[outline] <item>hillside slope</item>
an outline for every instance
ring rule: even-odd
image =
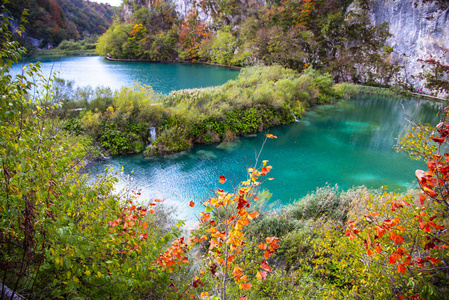
[[[28,47],[33,46],[36,48],[51,48],[57,46],[62,40],[73,39],[77,40],[81,39],[85,36],[89,36],[93,34],[103,34],[111,24],[114,13],[113,6],[80,0],[15,0],[10,3],[6,4],[6,8],[10,11],[15,19],[18,20],[23,10],[28,8],[29,12],[28,19],[29,23],[25,25],[26,29],[25,39],[24,41]]]

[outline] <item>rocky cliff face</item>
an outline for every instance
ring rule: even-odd
[[[389,30],[392,35],[387,42],[393,49],[393,56],[396,61],[404,65],[403,76],[415,89],[423,88],[423,83],[416,77],[422,70],[422,63],[417,59],[427,59],[432,57],[441,61],[444,65],[449,65],[449,5],[448,1],[428,0],[375,0],[371,12],[371,20],[375,25],[379,25],[384,22],[389,22]]]
[[[128,20],[134,11],[134,6],[139,7],[145,7],[151,10],[151,0],[128,0],[128,4],[124,4],[121,13],[121,15],[124,20]],[[193,10],[193,6],[194,0],[169,0],[175,7],[176,12],[182,17],[186,16],[190,12]],[[200,20],[205,21],[211,21],[211,17],[202,11],[201,7],[197,7],[197,12],[198,10]]]

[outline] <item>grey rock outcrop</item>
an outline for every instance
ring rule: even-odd
[[[426,59],[433,58],[442,62],[442,64],[449,65],[449,1],[399,0],[374,0],[370,15],[371,21],[374,25],[379,25],[384,22],[389,22],[389,30],[392,35],[386,43],[393,48],[393,55],[394,59],[405,67],[402,72],[402,76],[413,88],[418,89],[423,88],[424,83],[416,77],[419,73],[423,71],[422,64],[418,59]]]
[[[194,1],[190,0],[171,0],[171,2],[175,5],[175,9],[178,13],[179,15],[183,17],[187,15],[193,10],[194,6]],[[212,21],[211,16],[207,15],[201,8],[201,7],[197,6],[196,8],[198,12],[198,16],[201,21],[209,22]]]
[[[121,17],[125,20],[129,20],[134,11],[134,7],[145,7],[151,10],[151,0],[129,0],[128,4],[124,4],[121,13]],[[184,17],[190,13],[194,8],[194,0],[167,0],[175,6],[175,10],[179,15],[180,17]],[[200,20],[208,22],[212,20],[210,16],[205,13],[201,8],[201,7],[197,5],[196,8],[199,15]]]

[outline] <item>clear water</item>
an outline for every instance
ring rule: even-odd
[[[166,63],[126,62],[114,62],[105,60],[103,57],[95,56],[88,57],[76,56],[70,56],[66,57],[39,57],[30,62],[40,61],[42,64],[42,74],[47,77],[58,71],[57,77],[67,80],[73,80],[77,86],[85,86],[89,85],[93,87],[102,86],[108,86],[114,89],[118,89],[124,86],[131,86],[136,82],[147,85],[151,85],[155,91],[159,93],[168,94],[170,91],[191,88],[199,88],[220,85],[228,81],[237,77],[239,71],[196,64]],[[23,63],[19,63],[14,66],[11,72],[14,75],[22,72]]]
[[[407,115],[416,121],[420,120],[425,123],[437,123],[436,113],[442,106],[438,103],[420,100],[398,100],[369,96],[360,96],[355,99],[331,105],[317,106],[307,112],[300,121],[289,125],[273,128],[269,131],[279,138],[268,140],[263,149],[260,159],[267,159],[274,169],[268,175],[276,180],[264,182],[261,187],[270,191],[273,195],[271,200],[276,206],[293,202],[320,186],[337,184],[344,189],[360,185],[375,188],[386,186],[391,190],[405,190],[415,185],[414,170],[425,167],[424,162],[413,161],[404,153],[398,153],[392,148],[398,136],[403,135],[410,127],[399,104],[403,104]],[[189,201],[201,202],[212,195],[210,191],[220,184],[216,181],[221,174],[230,179],[225,183],[224,188],[230,190],[232,185],[246,179],[246,168],[254,165],[256,154],[263,144],[264,132],[224,144],[198,145],[184,153],[163,158],[146,158],[140,154],[117,157],[90,165],[91,174],[99,173],[108,165],[119,171],[123,165],[125,175],[131,174],[132,184],[142,189],[142,197],[147,199],[164,198],[177,209],[179,218],[193,221],[201,209],[201,204],[191,209],[188,205]]]

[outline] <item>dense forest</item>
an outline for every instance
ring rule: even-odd
[[[157,11],[137,6],[128,23],[115,22],[99,42],[98,47],[112,56],[133,58],[202,60],[235,65],[258,64],[243,69],[237,78],[219,87],[171,92],[161,96],[147,86],[126,87],[114,92],[109,88],[74,87],[72,82],[41,76],[39,63],[26,65],[25,75],[10,76],[8,72],[28,52],[16,40],[26,32],[26,15],[0,14],[0,287],[1,299],[12,299],[19,295],[27,299],[268,299],[447,299],[449,295],[449,196],[448,192],[449,170],[449,107],[440,112],[440,124],[425,125],[410,119],[414,127],[398,141],[396,149],[428,164],[415,173],[419,188],[402,193],[356,187],[343,192],[339,187],[324,186],[293,203],[277,210],[267,209],[271,194],[263,188],[265,180],[272,180],[272,167],[260,151],[254,164],[246,169],[247,179],[230,185],[224,169],[211,184],[211,197],[202,201],[191,201],[188,207],[201,206],[197,227],[183,232],[184,221],[175,220],[172,210],[163,203],[164,199],[143,199],[138,187],[110,170],[92,179],[84,170],[86,162],[98,156],[99,148],[115,155],[144,151],[150,126],[158,127],[158,138],[145,150],[145,155],[161,155],[186,149],[197,143],[223,141],[291,122],[309,107],[366,92],[391,95],[397,90],[377,89],[340,81],[370,82],[390,67],[376,61],[389,56],[383,42],[388,34],[381,27],[374,28],[366,22],[363,5],[352,20],[342,16],[349,1],[312,1],[268,3],[265,8],[254,2],[248,8],[239,1],[227,1],[225,6],[204,1],[204,8],[213,7],[215,22],[207,26],[194,14],[182,22],[169,4],[154,1]],[[445,75],[449,68],[429,59],[428,63]],[[447,88],[447,81],[440,78],[430,81],[435,88]],[[265,133],[264,144],[278,137]],[[115,185],[119,180],[129,183],[119,190]],[[242,9],[253,14],[239,17]],[[302,16],[291,14],[293,6]],[[363,63],[362,69],[353,66]]]
[[[4,6],[10,11],[15,20],[19,20],[24,8],[28,9],[29,14],[27,18],[28,23],[25,24],[26,30],[24,35],[25,39],[20,39],[30,50],[36,48],[51,48],[59,45],[62,40],[79,40],[92,35],[99,35],[105,32],[112,22],[114,12],[113,8],[109,5],[80,0],[12,0]]]
[[[396,74],[398,66],[391,65],[389,55],[392,50],[385,46],[385,41],[389,34],[386,26],[373,26],[368,17],[369,1],[356,1],[357,9],[347,10],[352,1],[340,0],[293,1],[289,0],[268,2],[264,5],[256,1],[201,1],[185,16],[180,16],[171,1],[159,0],[151,3],[150,8],[141,1],[128,1],[127,11],[133,13],[119,22],[115,22],[100,39],[97,48],[101,55],[109,55],[113,58],[126,58],[158,60],[171,60],[180,59],[192,61],[197,60],[227,65],[244,66],[263,64],[277,64],[300,71],[310,66],[331,73],[337,81],[347,81],[383,84],[388,85]],[[207,22],[200,19],[199,8],[211,16],[212,22]]]

